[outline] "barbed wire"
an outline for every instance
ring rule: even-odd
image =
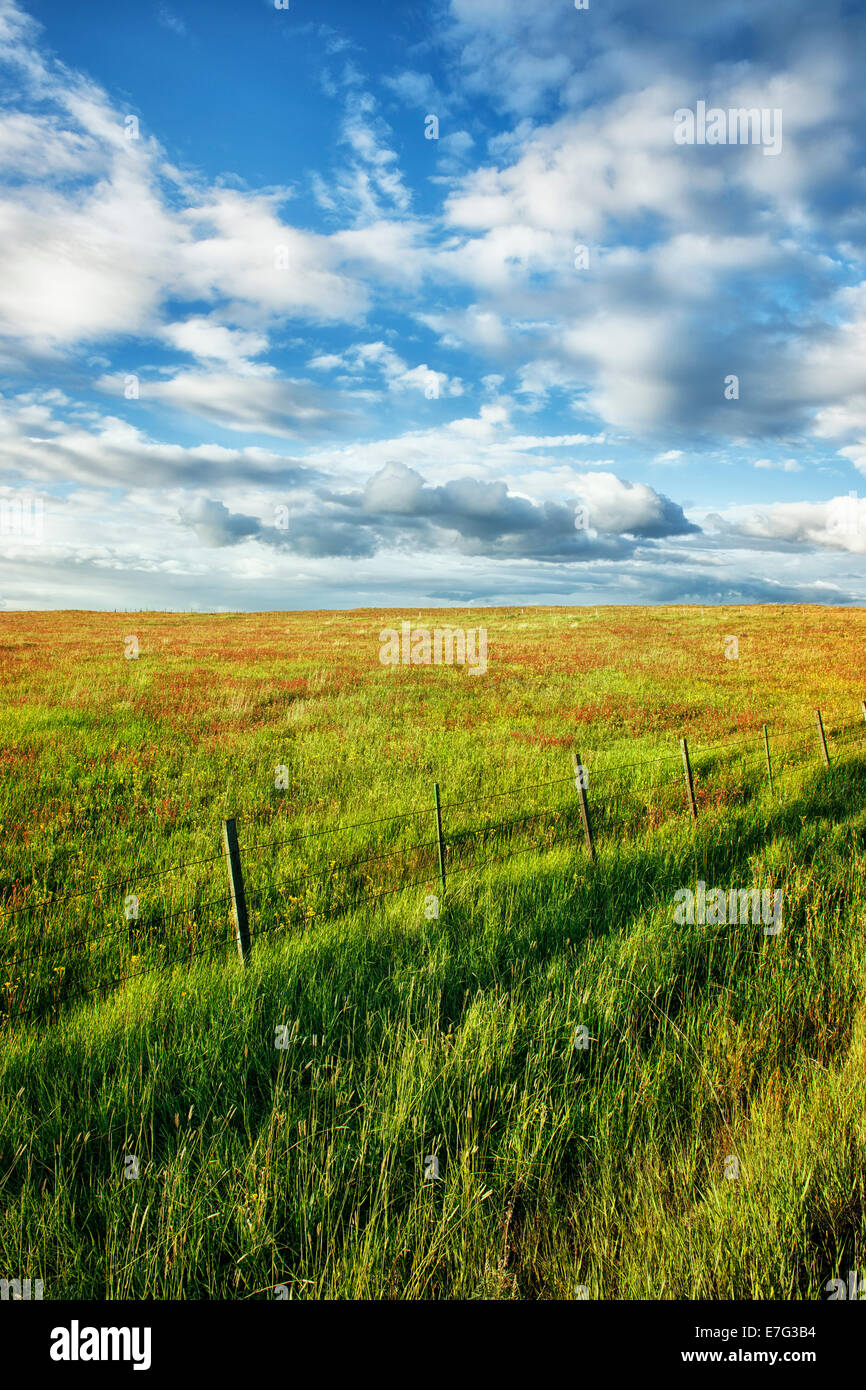
[[[31,1009],[7,1015],[10,1020],[38,1016],[70,1002],[76,1003],[97,993],[114,989],[130,980],[159,972],[167,972],[167,968],[182,964],[197,956],[213,954],[235,941],[236,937],[232,934],[212,946],[193,950],[171,960],[168,964],[161,962],[131,973],[120,975],[79,992],[70,1000],[67,996],[62,999],[48,1002],[42,1009]]]
[[[96,888],[59,896],[53,894],[50,901],[64,904],[84,898],[92,900],[119,887],[129,887],[132,883],[136,885],[163,874],[177,871],[215,862],[224,858],[224,853],[219,853],[200,860],[184,861],[144,872],[143,874],[117,879],[107,885],[98,885]],[[0,906],[0,916],[10,916],[29,911],[35,911],[45,907],[47,903],[36,903],[9,908]]]
[[[84,898],[94,899],[121,887],[136,885],[158,876],[218,862],[224,857],[222,852],[187,862],[183,860],[139,873],[132,871],[126,876],[69,894],[52,894],[49,901],[66,903]],[[434,808],[428,807],[343,825],[298,832],[283,840],[252,841],[244,847],[244,854],[250,854],[258,848],[280,848],[304,839],[343,833],[377,824],[393,823],[433,814]],[[454,809],[549,786],[568,783],[572,778],[562,777],[541,783],[527,784],[509,790],[442,804],[441,809]],[[711,749],[728,746],[732,739],[741,737],[746,741],[762,742],[763,736],[749,731],[745,734],[735,731],[725,739],[706,744],[696,743],[689,750],[696,757]],[[631,768],[678,760],[682,753],[673,753],[653,758],[636,760],[601,769],[608,774]],[[0,906],[0,916],[11,916],[44,909],[49,903],[33,903],[12,907]],[[844,730],[859,728],[861,720],[838,721],[829,731],[835,736]],[[801,737],[773,727],[773,742]],[[789,729],[815,732],[817,725],[815,721],[800,725],[788,725]],[[822,710],[822,715],[830,719],[835,717]],[[583,765],[595,767],[594,759]]]
[[[16,964],[27,961],[47,959],[52,959],[68,950],[70,946],[77,947],[88,947],[94,942],[107,939],[111,935],[124,930],[134,933],[138,926],[138,919],[133,918],[120,921],[104,932],[59,946],[55,949],[37,953],[28,957],[8,957],[0,960],[0,965]],[[222,897],[203,903],[195,903],[171,913],[163,915],[159,923],[145,924],[153,928],[177,917],[182,917],[199,910],[221,905],[227,908],[230,904],[230,895],[226,892]]]
[[[465,841],[504,832],[551,815],[557,824],[566,813],[576,811],[576,802],[558,806],[548,805],[506,820],[453,830],[448,847],[451,854],[460,853],[460,847]],[[433,814],[435,807],[416,810],[302,833],[283,840],[254,841],[243,849],[244,855],[249,856],[307,839],[359,829],[372,825],[391,824]],[[432,839],[329,865],[289,879],[289,886],[296,887],[313,879],[331,878],[336,867],[350,872],[366,865],[400,857],[405,865],[408,856],[418,851],[432,849],[439,842]],[[125,919],[105,931],[81,940],[67,941],[53,950],[42,950],[5,958],[0,965],[13,966],[49,960],[81,948],[87,951],[96,943],[125,930],[133,935],[141,930],[136,919]],[[456,811],[528,791],[537,792],[546,787],[561,786],[573,781],[573,777],[562,777],[539,783],[529,784],[480,797],[469,797],[459,801],[443,803],[440,809]],[[158,920],[148,924],[147,945],[158,929],[170,921],[216,907],[229,907],[229,896],[224,894],[218,898],[191,904],[160,915]],[[26,904],[10,909],[0,909],[7,917],[23,912],[48,909],[56,903],[63,904],[86,897],[99,898],[113,887],[109,884],[100,886],[93,892],[81,892],[51,899],[43,903]],[[745,744],[764,744],[763,731],[759,736],[754,731],[730,736],[713,744],[696,744],[690,751],[695,758],[715,748],[727,748],[735,737],[743,741],[736,752],[744,760],[753,754],[745,749]],[[594,777],[620,779],[628,769],[679,760],[681,754],[674,753],[651,759],[643,759],[599,770],[593,759],[591,765]],[[146,872],[135,879],[129,878],[113,881],[127,887],[134,881],[136,886],[164,873],[216,862],[224,858],[221,853],[198,860],[182,862]],[[773,743],[803,743],[808,735],[816,737],[817,721],[787,730],[773,732]],[[354,894],[354,902],[364,902],[431,881],[429,877],[412,884],[403,881],[374,890],[372,894]],[[824,730],[836,738],[847,732],[866,733],[866,724],[857,719],[850,719]],[[774,767],[773,777],[781,779],[806,768],[798,762],[788,766]],[[199,953],[193,951],[190,956],[160,962],[136,974],[163,969]],[[652,792],[681,784],[678,777],[669,777],[653,785]],[[477,864],[458,869],[450,868],[448,873],[465,872],[493,861],[489,858]],[[643,807],[645,814],[658,808],[658,804],[653,802]],[[636,799],[641,799],[645,789],[635,787]],[[85,955],[79,955],[70,964],[84,963]],[[744,783],[738,790],[745,795],[749,787]],[[127,975],[118,977],[118,983],[136,976]],[[504,859],[528,850],[516,849]],[[127,936],[126,945],[140,944]],[[609,818],[603,812],[602,823],[607,825]],[[618,800],[622,793],[619,789],[615,794]],[[256,894],[246,895],[254,901]]]
[[[234,934],[230,934],[211,948],[194,949],[184,954],[145,967],[141,970],[117,976],[108,981],[102,982],[88,990],[79,991],[70,999],[67,995],[61,1000],[48,1001],[40,1008],[17,1011],[8,1015],[11,1020],[40,1016],[66,1003],[79,1002],[92,994],[115,988],[129,980],[145,975],[168,970],[200,955],[213,953],[236,941]],[[401,892],[413,887],[429,886],[435,879],[435,875],[428,875],[423,879],[408,883],[404,882],[393,885],[386,885],[367,893],[356,895],[352,907],[360,903],[375,901],[391,893]],[[449,866],[448,877],[477,870],[488,864],[532,852],[532,847],[524,846],[498,856],[489,856],[480,862],[462,866]],[[295,926],[296,921],[288,920],[269,927],[260,927],[255,934],[256,938]],[[319,912],[301,915],[303,924],[335,915],[334,904]],[[248,902],[261,896],[262,890],[245,895]],[[495,825],[491,827],[481,827],[477,834],[500,827]]]
[[[325,835],[344,833],[348,831],[373,825],[406,820],[419,816],[433,814],[435,807],[430,807],[392,816],[374,818],[369,820],[304,832],[281,841],[252,841],[249,846],[244,846],[244,854],[260,845],[264,848],[278,848],[307,838],[318,838]]]
[[[442,802],[440,810],[452,809],[469,805],[473,806],[491,800],[520,794],[526,791],[535,791],[547,787],[574,781],[574,773],[570,776],[539,783],[526,784],[510,790],[491,794],[477,798],[468,798],[455,802]]]

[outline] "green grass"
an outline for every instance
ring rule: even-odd
[[[595,1299],[820,1298],[829,1278],[863,1267],[866,1134],[865,766],[855,693],[862,680],[860,614],[829,614],[855,655],[851,677],[822,692],[775,659],[757,701],[753,675],[712,699],[635,674],[657,651],[637,628],[620,663],[622,694],[567,733],[569,706],[599,701],[591,673],[571,680],[568,702],[539,689],[535,665],[482,692],[473,726],[460,711],[470,697],[456,672],[425,672],[423,687],[375,670],[335,682],[309,729],[282,706],[257,727],[276,678],[257,670],[238,747],[212,728],[232,695],[213,687],[206,709],[130,712],[96,674],[76,705],[60,705],[58,676],[34,662],[16,676],[27,703],[7,706],[4,902],[33,909],[5,922],[2,955],[12,958],[0,1072],[0,1276],[42,1278],[47,1298],[271,1298],[282,1284],[291,1298],[572,1298],[580,1285]],[[237,811],[256,942],[247,971],[215,940],[230,933],[226,911],[194,907],[226,891],[221,860],[141,883],[140,923],[124,923],[114,879],[219,854],[219,815]],[[433,775],[442,781],[450,881],[440,918],[426,919],[425,894],[438,891],[433,849],[409,857],[405,891],[368,898],[395,881],[397,859],[361,865],[362,858],[432,836],[432,814],[408,832],[386,821],[343,836],[268,848],[304,830],[428,806]],[[677,925],[673,893],[701,879],[711,886],[783,888],[785,919],[777,937],[757,925]],[[778,783],[767,789],[758,715],[802,726],[825,696],[834,767],[822,769],[808,728],[800,744],[775,742]],[[578,734],[588,768],[599,855],[588,862],[569,778],[568,744]],[[675,730],[693,739],[700,814],[694,827],[686,813]],[[509,732],[532,700],[555,742],[530,754]],[[467,831],[549,803],[554,812],[482,838]],[[616,733],[617,709],[653,711],[657,726]],[[535,649],[568,615],[535,615],[524,641]],[[534,791],[460,810],[454,802],[524,784]],[[749,732],[746,761],[701,746]],[[294,769],[289,806],[272,786],[272,759]],[[248,680],[257,658],[222,653],[223,669]],[[57,984],[50,963],[21,958],[53,948],[68,965]],[[414,742],[399,771],[382,753],[388,742]],[[93,889],[104,893],[52,908],[47,894]],[[107,621],[95,615],[75,622],[95,642]],[[442,1181],[424,1182],[424,1157],[438,1155]],[[105,681],[140,682],[141,672],[106,668]],[[672,761],[634,770],[628,761],[673,753]],[[141,1161],[137,1180],[123,1176],[128,1154]],[[340,745],[339,758],[320,759],[322,740]],[[585,1051],[572,1045],[579,1024],[590,1034]],[[299,890],[304,869],[325,875]],[[111,978],[146,971],[113,989]]]

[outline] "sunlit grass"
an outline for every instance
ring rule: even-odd
[[[574,1298],[577,1285],[602,1298],[820,1297],[829,1277],[863,1266],[866,1053],[863,856],[864,617],[857,611],[600,609],[451,614],[448,620],[489,626],[489,673],[380,666],[377,633],[404,615],[19,615],[0,616],[4,664],[1,905],[27,910],[1,918],[3,1059],[0,1081],[0,1274],[43,1278],[46,1297],[272,1297],[280,1285],[294,1298]],[[700,878],[710,885],[782,887],[786,909],[778,937],[755,925],[676,925],[672,894]],[[245,973],[229,940],[225,887],[218,827],[225,814],[237,816],[255,945]],[[426,894],[437,893],[432,781],[441,784],[450,880],[439,918],[425,916]],[[570,773],[574,745],[587,762],[598,855],[588,863]],[[678,737],[692,746],[700,817],[693,828],[686,812]],[[834,767],[822,768],[810,715],[824,708]],[[760,734],[770,724],[776,781],[770,793]],[[536,820],[479,835],[478,830],[549,806]],[[424,1183],[424,1157],[438,1155],[442,1181]],[[140,660],[123,660],[123,637],[139,635]],[[358,831],[319,837],[314,830],[365,821]],[[739,634],[739,660],[724,659],[724,637]],[[140,897],[139,919],[123,918],[128,893]],[[128,1154],[140,1159],[138,1180],[123,1177]],[[274,787],[276,766],[289,769],[288,790]],[[589,1031],[587,1050],[572,1045],[579,1024]],[[406,824],[379,819],[422,809]]]

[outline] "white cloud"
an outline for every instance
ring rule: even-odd
[[[97,172],[102,165],[103,157],[97,142],[85,133],[58,128],[57,123],[48,117],[20,111],[5,111],[0,116],[0,169],[5,174],[24,174],[32,181]]]
[[[30,487],[109,485],[122,491],[137,486],[195,485],[202,480],[225,482],[232,479],[269,480],[301,476],[305,470],[293,459],[253,446],[234,448],[205,443],[189,447],[153,440],[146,432],[116,417],[102,414],[85,424],[56,418],[43,407],[34,421],[34,403],[23,395],[19,401],[6,401],[0,416],[0,473]],[[39,436],[33,437],[33,425],[39,428]]]
[[[162,334],[172,346],[202,361],[217,361],[225,363],[236,370],[241,370],[247,363],[247,359],[261,355],[268,347],[268,338],[264,334],[230,329],[219,323],[213,317],[196,316],[185,320],[166,325]]]
[[[269,434],[295,439],[318,435],[327,427],[334,428],[346,413],[344,404],[337,406],[308,382],[279,377],[273,368],[254,368],[249,363],[242,373],[214,371],[179,371],[166,380],[141,380],[140,401],[164,404],[231,430]],[[99,388],[121,392],[124,378],[104,377],[96,383]]]
[[[360,89],[359,83],[354,80],[346,84],[340,141],[351,153],[347,162],[335,169],[327,180],[317,173],[312,184],[314,195],[322,208],[328,211],[352,215],[360,226],[378,222],[388,214],[406,214],[411,203],[411,194],[403,179],[397,155],[388,143],[391,131],[387,123],[378,113],[377,102],[371,93]]]
[[[763,459],[755,460],[754,469],[779,471],[790,473],[803,471],[802,466],[794,459],[789,458],[781,461],[773,461],[769,459]]]
[[[351,373],[363,374],[372,368],[382,374],[389,391],[417,390],[432,398],[443,396],[458,396],[463,394],[463,384],[458,378],[454,378],[423,363],[411,368],[390,346],[381,341],[353,345],[341,354],[328,354],[312,359],[310,366],[318,370],[332,370],[340,367]]]
[[[668,535],[672,532],[671,519],[681,514],[679,508],[646,484],[630,482],[609,473],[581,473],[577,479],[577,495],[588,511],[589,524],[592,530],[601,534],[633,534],[641,536]]]
[[[185,36],[187,32],[186,26],[183,21],[172,9],[167,6],[162,6],[157,14],[158,23],[163,27],[168,29],[179,36]]]
[[[846,498],[726,513],[715,538],[690,539],[679,507],[647,484],[620,479],[620,449],[658,466],[688,461],[699,430],[733,434],[751,452],[808,429],[866,474],[866,286],[831,293],[859,256],[859,214],[841,212],[834,255],[814,192],[856,162],[843,108],[849,64],[817,47],[772,73],[757,59],[740,67],[716,56],[690,68],[678,39],[661,63],[653,27],[702,31],[702,20],[677,1],[647,25],[647,52],[610,40],[614,18],[509,0],[452,0],[440,93],[427,74],[408,67],[381,85],[412,109],[394,134],[352,63],[325,81],[341,104],[334,167],[311,174],[324,216],[316,225],[292,188],[248,189],[242,167],[218,181],[173,168],[142,117],[139,140],[125,138],[123,104],[38,52],[36,25],[0,0],[0,36],[24,93],[0,111],[0,166],[12,179],[0,192],[0,331],[5,362],[24,372],[43,367],[46,353],[70,393],[27,392],[8,402],[0,420],[0,460],[9,479],[71,491],[56,507],[69,524],[56,570],[28,584],[61,594],[77,570],[86,593],[99,593],[99,575],[152,574],[217,595],[222,578],[195,544],[230,547],[224,573],[259,596],[299,573],[270,533],[264,497],[325,477],[332,511],[359,509],[361,495],[391,508],[402,490],[453,526],[455,565],[430,564],[422,582],[439,590],[506,591],[519,580],[482,563],[476,549],[495,544],[499,560],[556,564],[575,541],[563,498],[584,497],[598,535],[618,543],[585,560],[610,582],[613,562],[636,594],[658,594],[688,571],[692,588],[730,582],[721,548],[773,552],[773,576],[737,591],[755,594],[797,578],[804,549],[829,553],[808,580],[846,590],[839,554],[862,555],[861,504]],[[785,106],[785,158],[677,149],[671,140],[671,112],[687,100],[696,76],[738,103]],[[309,533],[303,558],[321,593],[330,593],[327,556],[350,557],[371,585],[416,583],[404,556],[372,562],[369,548],[419,539],[385,530],[365,539],[330,514]],[[125,421],[74,398],[76,378],[120,395],[131,343],[141,363],[141,398]],[[305,440],[302,463],[267,449],[208,444],[222,430]],[[414,137],[426,194],[418,213],[397,150]],[[663,539],[670,576],[663,581],[658,550],[653,589],[633,552]],[[446,96],[453,112],[435,149],[422,144],[425,108],[447,117]],[[462,100],[476,92],[512,112],[505,129]],[[742,372],[742,401],[728,409],[720,396],[724,370]],[[428,397],[459,398],[476,381],[485,404],[451,407]],[[531,576],[535,591],[570,596],[569,581]],[[156,438],[180,413],[187,447]],[[802,471],[797,460],[755,460],[756,470]],[[150,17],[180,33],[184,24],[166,4]],[[309,367],[276,367],[266,360],[271,346]],[[568,426],[593,411],[603,418],[576,434]],[[349,42],[311,26],[336,54]],[[577,242],[590,248],[588,268],[573,264]],[[480,167],[462,169],[488,132]],[[539,104],[550,101],[566,112],[550,122]],[[706,575],[690,564],[689,547],[699,548]],[[563,527],[559,551],[544,528]],[[513,523],[517,540],[494,530]]]
[[[429,73],[424,73],[411,69],[406,69],[392,77],[386,75],[383,80],[385,86],[390,90],[402,101],[408,105],[417,107],[427,113],[442,113],[444,105],[433,80]]]
[[[721,534],[770,541],[778,541],[797,546],[813,546],[860,555],[866,554],[866,499],[852,494],[823,502],[776,503],[760,508],[737,509],[707,519],[714,521]]]
[[[246,327],[265,326],[280,316],[293,315],[322,323],[360,319],[368,304],[368,290],[340,268],[344,252],[326,236],[287,225],[278,214],[287,192],[244,193],[228,188],[209,188],[173,171],[141,122],[137,132],[127,125],[127,112],[113,107],[101,89],[55,64],[44,62],[32,44],[35,30],[7,5],[3,13],[6,29],[17,35],[6,57],[15,60],[26,89],[21,101],[39,101],[50,110],[5,112],[0,119],[0,164],[22,176],[19,182],[0,191],[0,234],[6,247],[0,268],[0,334],[29,352],[56,352],[82,342],[121,335],[164,336],[162,320],[168,300],[229,302]],[[386,154],[369,143],[360,124],[351,128],[359,157],[376,167],[382,188],[392,179]]]

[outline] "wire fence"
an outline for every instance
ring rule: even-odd
[[[251,839],[241,846],[247,881],[228,851],[119,876],[89,890],[45,895],[41,901],[0,904],[0,1017],[9,1023],[44,1016],[64,1005],[112,992],[126,982],[224,952],[236,942],[245,961],[248,911],[253,910],[252,940],[303,930],[311,923],[329,921],[403,891],[425,888],[425,915],[439,916],[452,880],[520,855],[584,844],[588,860],[596,856],[595,842],[634,839],[690,812],[694,819],[744,803],[750,794],[770,789],[811,764],[819,773],[853,753],[861,761],[866,730],[866,701],[858,718],[824,720],[819,710],[811,723],[770,730],[768,725],[701,745],[680,740],[680,750],[625,762],[601,750],[582,763],[575,752],[573,774],[441,803],[437,784],[435,804],[390,815],[300,830],[286,837]],[[328,850],[338,837],[375,829],[380,834],[417,834],[410,841],[361,847],[358,852],[311,867],[292,862],[290,850],[315,844]],[[226,863],[228,873],[215,894],[213,882],[197,884],[191,900],[181,905],[163,901],[169,876]],[[543,797],[545,804],[496,819],[478,817],[479,809],[510,799]],[[94,933],[91,922],[101,913],[108,923]],[[17,882],[8,896],[15,898],[25,890]],[[478,858],[478,851],[492,848],[500,852]],[[425,819],[436,833],[423,836]],[[147,884],[160,890],[148,897]]]

